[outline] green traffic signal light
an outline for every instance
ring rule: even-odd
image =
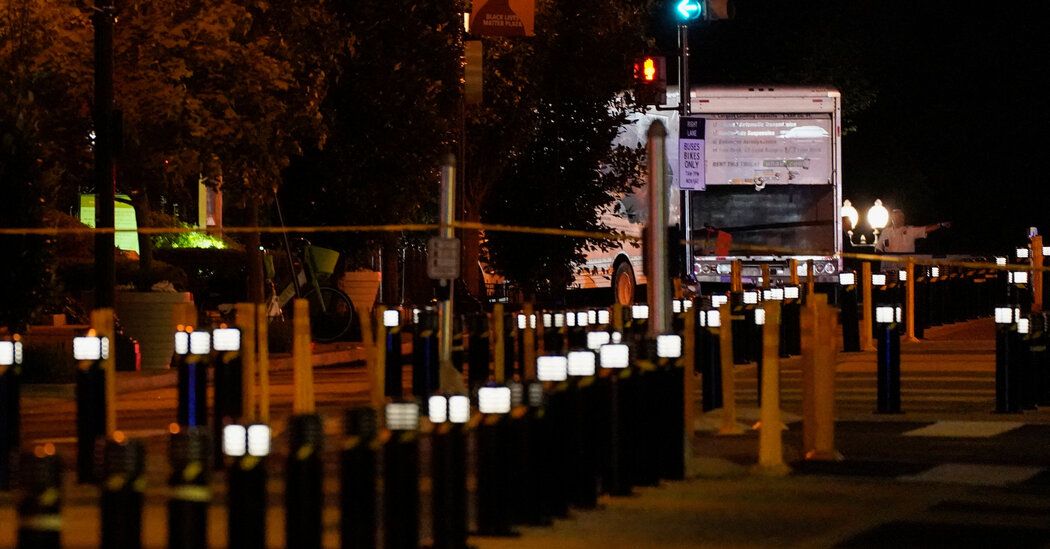
[[[676,14],[679,20],[684,21],[692,21],[700,18],[703,13],[703,5],[702,0],[679,0],[675,7]]]

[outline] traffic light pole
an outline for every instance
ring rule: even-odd
[[[114,236],[115,180],[113,149],[114,141],[113,106],[113,38],[115,15],[113,0],[104,0],[97,3],[94,17],[95,43],[94,107],[95,157],[95,227],[101,231],[94,234],[95,258],[95,308],[108,308],[113,306],[115,278]]]
[[[680,119],[683,119],[690,114],[690,92],[688,75],[689,71],[688,25],[681,24],[678,26],[680,51],[679,68],[679,109]],[[680,194],[681,209],[681,225],[685,242],[684,282],[691,282],[694,278],[692,232],[691,206],[689,192],[681,189]]]

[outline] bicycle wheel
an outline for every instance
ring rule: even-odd
[[[336,340],[348,333],[354,318],[354,309],[350,298],[343,292],[335,288],[322,286],[319,292],[312,290],[305,296],[310,305],[310,312],[311,332],[315,341],[328,342]]]

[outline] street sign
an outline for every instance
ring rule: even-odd
[[[703,3],[699,0],[680,0],[676,5],[675,9],[677,16],[680,21],[690,21],[698,19],[703,15]]]
[[[535,0],[474,0],[473,4],[474,8],[470,18],[469,32],[476,36],[534,36]]]
[[[435,280],[446,280],[458,278],[460,273],[460,241],[456,238],[433,237],[428,240],[427,253],[428,251],[427,270],[428,277]]]
[[[683,117],[680,119],[679,138],[679,188],[685,190],[702,190],[706,189],[705,142],[705,119],[700,117]]]

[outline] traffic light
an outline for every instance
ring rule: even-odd
[[[667,77],[666,72],[666,59],[662,56],[646,56],[635,60],[633,67],[633,75],[635,87],[635,96],[638,104],[648,104],[661,105],[666,102]]]

